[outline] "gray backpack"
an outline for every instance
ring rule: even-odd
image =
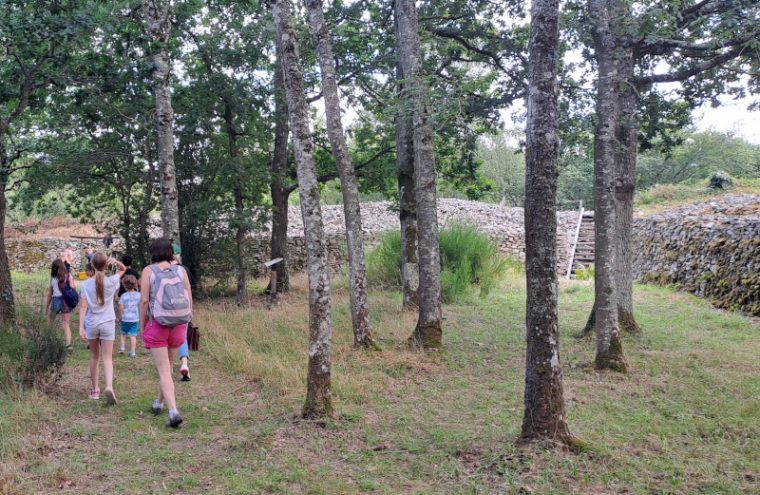
[[[149,265],[153,274],[151,281],[152,318],[160,325],[171,327],[191,322],[192,317],[192,304],[184,282],[184,273],[178,265],[173,265],[166,269],[162,269],[155,265]]]

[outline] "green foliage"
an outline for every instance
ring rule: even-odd
[[[0,390],[10,391],[16,388],[18,383],[28,386],[48,384],[57,380],[60,370],[67,358],[67,351],[58,331],[50,327],[41,315],[24,312],[20,317],[20,322],[17,327],[11,326],[0,328]]]
[[[576,279],[585,281],[588,280],[594,280],[595,274],[595,265],[589,265],[588,267],[580,269],[575,270],[574,274]]]
[[[401,257],[400,253],[401,245],[401,236],[399,230],[394,230],[383,235],[378,245],[371,251],[367,254],[367,276],[369,283],[375,286],[386,288],[401,288]]]
[[[653,151],[642,154],[638,164],[638,186],[643,189],[659,184],[677,183],[707,179],[717,171],[722,171],[733,177],[740,178],[760,177],[760,145],[753,144],[731,134],[712,131],[687,134],[683,138],[683,143],[675,147],[668,153]]]
[[[455,224],[442,230],[439,236],[441,263],[441,281],[442,297],[445,302],[461,301],[470,291],[473,286],[479,287],[481,296],[487,295],[496,285],[513,263],[499,253],[497,243],[474,227],[462,224]],[[367,259],[368,269],[367,273],[369,282],[373,285],[392,288],[400,288],[401,283],[400,274],[401,265],[400,252],[400,233],[394,231],[384,235],[380,243],[369,255]]]
[[[731,181],[731,187],[715,188],[710,187],[712,178],[706,179],[685,181],[677,184],[659,184],[637,193],[636,202],[637,207],[649,207],[668,206],[707,199],[730,191],[745,194],[760,194],[760,178],[742,179],[721,175],[721,181],[728,179]]]
[[[483,175],[494,183],[493,190],[486,197],[494,202],[498,202],[508,206],[522,206],[524,202],[525,162],[524,154],[520,153],[515,147],[510,145],[508,140],[519,136],[512,136],[506,134],[502,136],[487,136],[481,139],[478,150],[478,157],[483,163],[481,170]]]

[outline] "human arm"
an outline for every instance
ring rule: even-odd
[[[119,301],[117,315],[116,319],[117,321],[121,321],[124,313],[124,305],[120,302]]]
[[[79,334],[83,341],[87,339],[85,328],[85,324],[87,305],[86,298],[81,297],[79,308]]]
[[[52,300],[52,287],[48,285],[48,288],[46,296],[45,306],[44,310],[45,314],[49,314],[50,312],[50,308]]]
[[[119,275],[120,279],[124,274],[127,268],[125,265],[116,259],[112,257],[108,259],[107,264],[108,266],[112,266],[116,267],[117,272],[115,273]]]
[[[140,293],[141,295],[139,309],[139,326],[142,332],[143,331],[147,322],[150,292],[150,283],[151,271],[149,267],[145,267],[140,278]]]
[[[184,273],[184,283],[188,296],[190,304],[191,309],[192,307],[193,298],[192,295],[192,291],[188,272],[187,271],[184,267],[180,267],[180,269],[182,269]]]

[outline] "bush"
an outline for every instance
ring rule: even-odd
[[[498,282],[511,265],[510,260],[500,255],[497,244],[488,236],[477,231],[476,227],[460,224],[456,224],[440,231],[439,242],[442,268],[441,275],[441,288],[444,302],[454,302],[462,299],[474,285],[479,287],[481,296],[485,296]],[[368,280],[372,285],[388,288],[401,289],[400,232],[391,232],[382,237],[380,244],[368,255]]]
[[[734,180],[728,173],[720,171],[716,171],[710,176],[708,186],[711,189],[716,190],[718,189],[723,190],[732,188],[734,185]]]
[[[59,379],[59,373],[67,357],[67,351],[64,343],[56,329],[49,327],[44,318],[38,316],[20,319],[18,326],[0,328],[0,389],[13,390],[19,383],[26,387],[50,385]]]

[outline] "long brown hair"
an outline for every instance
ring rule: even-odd
[[[63,291],[65,281],[67,272],[63,260],[57,259],[52,263],[51,270],[51,279],[56,278],[58,282],[58,286],[61,291]]]
[[[105,305],[105,271],[108,259],[103,253],[96,253],[93,257],[91,263],[96,272],[95,277],[96,297],[99,305]]]

